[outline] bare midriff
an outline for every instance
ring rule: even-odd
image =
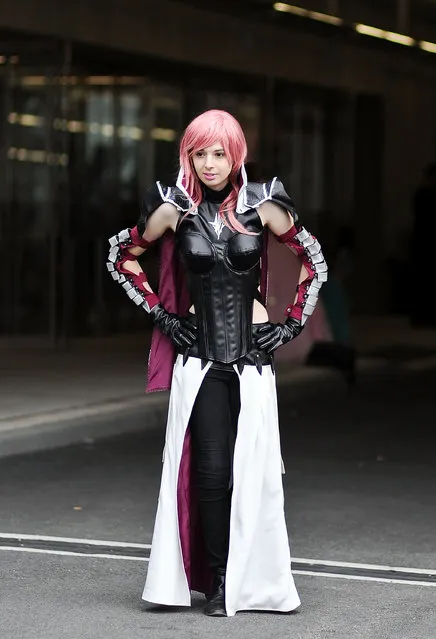
[[[254,300],[253,313],[252,320],[253,324],[257,324],[269,321],[267,310],[265,308],[258,300]],[[193,304],[189,310],[190,313],[195,313],[195,308]]]

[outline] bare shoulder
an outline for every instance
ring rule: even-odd
[[[288,195],[282,182],[276,176],[269,181],[261,183],[247,183],[246,204],[257,209],[260,218],[264,226],[267,226],[271,231],[277,235],[281,235],[290,229],[294,223],[298,223],[298,216],[292,198]]]
[[[291,212],[289,211],[281,205],[271,200],[267,200],[258,206],[258,213],[263,225],[268,227],[274,234],[279,235],[283,234],[291,228],[294,222]]]
[[[174,204],[167,202],[163,202],[158,206],[148,218],[143,236],[147,241],[154,241],[163,235],[167,230],[171,230],[175,231],[179,217],[179,212]]]
[[[156,181],[145,193],[142,201],[141,212],[137,225],[139,231],[144,238],[149,241],[153,241],[157,239],[169,229],[175,230],[179,219],[179,209],[178,202],[171,197],[174,187],[167,187]]]

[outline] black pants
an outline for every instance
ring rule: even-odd
[[[200,506],[200,512],[211,569],[225,568],[227,563],[229,540],[231,493],[231,481],[234,445],[240,408],[240,398],[239,379],[234,370],[217,370],[210,368],[204,379],[194,404],[190,420],[191,437]]]

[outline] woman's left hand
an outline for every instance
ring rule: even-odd
[[[269,354],[276,350],[280,346],[290,341],[299,335],[303,328],[300,322],[292,317],[288,317],[283,325],[280,323],[276,324],[271,322],[263,326],[258,329],[258,336],[256,340],[256,345],[260,350],[264,350]]]

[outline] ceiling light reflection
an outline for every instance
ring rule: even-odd
[[[304,8],[293,5],[288,5],[290,4],[279,2],[275,2],[273,8],[277,11],[282,12],[286,12],[290,13],[304,17],[307,17],[308,11]]]
[[[152,139],[159,141],[173,142],[176,140],[177,134],[176,130],[170,129],[160,128],[156,127],[151,130],[150,134]]]
[[[343,23],[343,19],[339,18],[339,17],[327,14],[317,12],[313,11],[308,11],[308,17],[314,20],[322,22],[336,26],[341,26]]]
[[[31,114],[19,114],[15,112],[11,112],[8,116],[8,122],[11,124],[19,124],[23,126],[29,127],[33,127],[42,126],[44,122],[44,118],[42,117]]]
[[[37,150],[24,148],[10,147],[7,152],[8,159],[23,162],[27,162],[39,164],[46,163],[52,165],[67,166],[69,161],[68,155],[64,153],[50,153],[44,150]]]
[[[306,9],[298,6],[280,2],[276,2],[273,6],[274,9],[279,12],[284,12],[303,17],[308,18],[313,20],[336,26],[340,26],[343,24],[343,20],[336,16]]]
[[[417,42],[412,38],[403,34],[398,33],[384,30],[379,28],[364,24],[357,23],[354,24],[354,28],[358,33],[369,36],[390,41],[399,44],[407,46],[414,46]]]
[[[20,80],[20,84],[23,86],[29,86],[27,87],[38,86],[42,86],[46,84],[48,80],[49,79],[45,76],[23,76]]]
[[[436,43],[431,42],[427,41],[419,41],[419,46],[422,50],[433,53],[436,53]]]
[[[116,134],[118,138],[128,139],[136,141],[140,141],[145,137],[146,133],[141,127],[135,126],[122,125],[115,129],[114,125],[109,123],[89,122],[78,120],[69,120],[56,117],[53,121],[53,128],[57,131],[62,131],[74,134],[84,134],[99,135],[106,138],[111,138]],[[10,124],[32,127],[37,127],[44,126],[44,118],[30,114],[19,114],[15,112],[10,112],[7,119]],[[177,138],[178,133],[175,129],[155,127],[150,132],[150,137],[155,140],[159,141],[174,142]]]

